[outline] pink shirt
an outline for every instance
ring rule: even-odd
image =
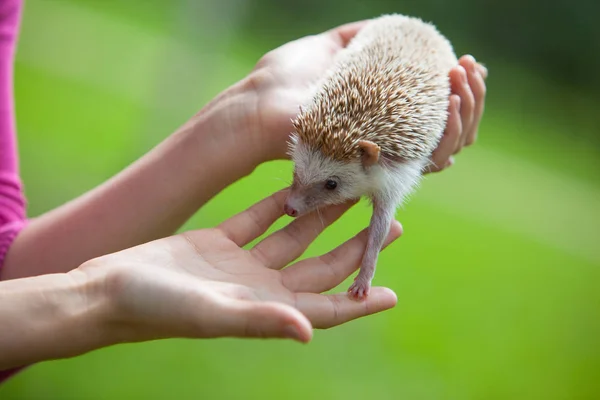
[[[16,236],[24,226],[26,222],[26,204],[19,175],[16,139],[16,128],[14,108],[13,85],[13,73],[14,55],[18,34],[22,4],[22,0],[0,0],[0,269],[3,265],[5,257]],[[5,371],[0,371],[0,382],[4,381],[20,369],[13,369]]]

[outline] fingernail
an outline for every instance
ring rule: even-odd
[[[450,166],[454,165],[455,161],[454,157],[451,156],[447,161],[445,167],[445,168],[452,167]]]
[[[301,338],[299,332],[295,326],[293,325],[286,325],[283,330],[285,338],[293,339],[301,342]]]

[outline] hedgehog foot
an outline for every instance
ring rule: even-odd
[[[371,285],[371,281],[367,279],[363,279],[359,276],[350,287],[348,291],[350,298],[357,300],[363,300],[367,297],[370,291]]]

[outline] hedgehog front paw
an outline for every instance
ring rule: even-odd
[[[350,298],[357,300],[364,300],[368,295],[370,291],[371,285],[370,280],[362,278],[363,277],[358,277],[350,287],[348,291]]]

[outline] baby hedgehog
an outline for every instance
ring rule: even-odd
[[[297,217],[323,206],[341,203],[366,196],[371,199],[373,210],[368,232],[368,241],[362,260],[360,271],[348,291],[353,298],[362,299],[368,295],[374,275],[378,256],[398,208],[406,197],[415,189],[445,129],[450,92],[449,72],[458,62],[450,43],[435,27],[416,18],[399,15],[384,15],[370,21],[339,54],[332,68],[316,86],[315,93],[309,104],[302,106],[299,114],[293,122],[295,132],[290,136],[289,151],[294,164],[293,182],[284,208],[287,215]]]

